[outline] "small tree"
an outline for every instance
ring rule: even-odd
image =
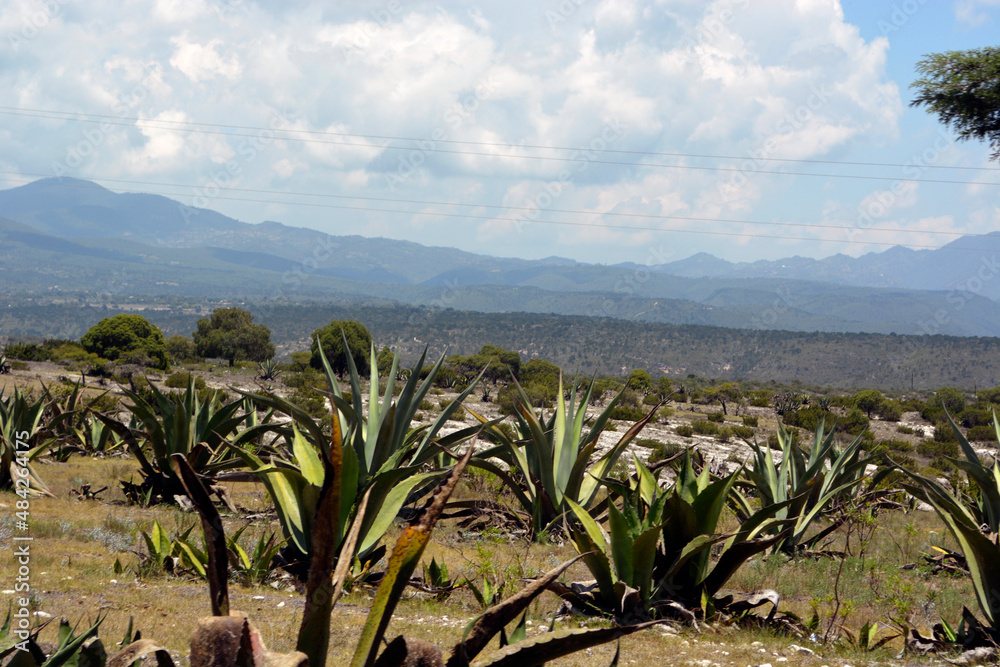
[[[649,393],[652,389],[653,383],[650,373],[642,369],[634,369],[629,375],[627,381],[628,387],[637,391],[645,395]]]
[[[195,344],[190,338],[177,334],[166,338],[165,344],[168,356],[171,362],[177,363],[178,362],[194,360],[198,358],[198,354]]]
[[[81,343],[86,351],[112,361],[140,361],[161,370],[168,370],[168,360],[164,338],[161,330],[140,315],[134,314],[120,314],[102,320],[92,327],[81,339]]]
[[[340,375],[348,370],[347,356],[344,344],[345,336],[359,374],[369,373],[370,367],[369,357],[372,340],[370,332],[363,324],[353,320],[332,321],[327,325],[313,332],[311,347],[311,364],[314,368],[322,369],[322,363],[317,344],[317,338],[319,339],[325,354],[333,370]]]
[[[874,412],[880,409],[885,401],[884,396],[878,390],[870,389],[857,393],[853,398],[856,407],[865,412],[870,420]]]
[[[214,310],[209,318],[198,319],[197,329],[192,336],[198,355],[226,359],[231,367],[237,361],[247,360],[261,362],[274,357],[275,347],[270,341],[270,331],[266,326],[252,323],[253,317],[249,311],[237,308],[221,308]]]
[[[978,49],[930,54],[917,63],[917,70],[923,77],[910,85],[918,91],[910,106],[924,106],[942,122],[957,132],[960,140],[978,140],[987,142],[992,150],[991,159],[1000,160],[1000,47]]]

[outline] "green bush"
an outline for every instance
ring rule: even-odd
[[[431,411],[435,409],[433,404],[428,400],[424,399],[419,404],[418,408],[423,411]]]
[[[950,424],[946,423],[940,423],[935,426],[933,437],[934,441],[945,443],[958,443],[958,438]]]
[[[914,445],[908,441],[896,439],[884,439],[877,442],[877,446],[881,446],[893,452],[914,452]]]
[[[693,432],[702,435],[717,435],[719,431],[718,423],[704,420],[694,420],[691,425]]]
[[[720,423],[724,422],[724,415],[721,413],[709,413],[706,417],[708,421],[714,422],[716,423]]]
[[[949,441],[923,440],[917,447],[917,453],[924,457],[933,458],[939,456],[957,457],[961,454],[957,441]]]
[[[992,411],[981,408],[968,407],[960,415],[956,416],[956,420],[964,427],[969,428],[977,426],[993,426],[993,416]]]
[[[738,437],[749,440],[749,439],[753,438],[755,431],[753,428],[748,426],[735,425],[730,427],[733,434]]]
[[[852,435],[860,435],[869,427],[869,420],[862,410],[853,407],[846,415],[838,421],[838,428]]]
[[[992,424],[990,425],[978,425],[970,427],[967,433],[967,439],[971,441],[984,441],[995,442],[997,439],[995,428]]]
[[[759,419],[757,416],[747,415],[743,415],[742,420],[744,426],[755,428],[759,426]]]
[[[816,430],[821,419],[825,420],[827,428],[831,426],[837,421],[837,417],[832,413],[817,406],[810,406],[787,412],[782,416],[782,420],[786,425],[799,427],[813,432]]]
[[[725,443],[729,442],[732,438],[734,433],[733,429],[727,426],[719,428],[717,433],[715,437],[719,441]]]
[[[652,464],[671,457],[685,450],[685,446],[675,443],[668,443],[653,441],[657,443],[652,449],[648,458],[648,463]]]
[[[917,432],[912,428],[908,426],[901,424],[897,426],[896,431],[901,434],[913,435]]]
[[[692,437],[694,434],[694,428],[690,425],[681,425],[676,428],[675,431],[679,436],[686,437]]]
[[[898,422],[905,411],[901,403],[897,401],[887,399],[876,409],[875,413],[881,420],[886,421]]]
[[[929,467],[933,468],[944,473],[948,473],[954,471],[955,467],[951,460],[942,455],[935,455],[930,462]]]
[[[675,414],[676,410],[671,407],[667,406],[661,408],[657,413],[655,418],[660,420],[665,421]]]
[[[636,422],[645,417],[646,413],[639,407],[618,404],[611,410],[610,419]]]
[[[183,389],[187,387],[192,374],[189,372],[178,371],[169,375],[164,382],[165,386],[173,388]],[[194,380],[195,389],[199,391],[206,388],[205,380],[201,376],[196,376]]]
[[[151,366],[160,370],[168,370],[168,361],[164,337],[160,329],[153,325],[140,315],[130,314],[120,314],[102,320],[89,329],[81,339],[82,347],[88,352],[94,353],[100,357],[121,363],[138,363]]]
[[[463,406],[458,405],[453,411],[449,417],[449,420],[459,422],[464,422],[466,418],[467,413]]]

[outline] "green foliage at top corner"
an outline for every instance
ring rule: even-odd
[[[102,320],[95,325],[80,339],[85,350],[105,359],[121,362],[143,361],[145,364],[161,370],[167,370],[169,365],[164,337],[160,329],[138,314],[120,314]]]
[[[917,91],[910,106],[924,107],[942,123],[956,131],[960,140],[978,140],[987,142],[992,151],[991,159],[1000,160],[1000,64],[1000,46],[961,51],[951,51],[929,54],[917,63],[917,70],[921,77],[910,85]]]

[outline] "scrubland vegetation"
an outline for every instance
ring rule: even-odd
[[[136,346],[108,360],[75,341],[7,344],[1,364],[0,427],[5,541],[18,534],[15,509],[30,506],[29,533],[33,538],[31,611],[68,619],[77,629],[42,627],[34,662],[92,655],[98,631],[108,655],[131,644],[141,630],[145,650],[185,655],[196,627],[204,642],[190,651],[225,652],[217,637],[235,627],[294,663],[308,656],[310,664],[402,664],[402,656],[442,656],[450,664],[630,664],[668,654],[679,664],[925,660],[924,655],[989,655],[1000,635],[998,522],[1000,518],[999,387],[970,393],[947,387],[925,392],[836,391],[652,374],[640,368],[622,377],[573,377],[550,362],[487,344],[476,355],[427,358],[406,368],[390,348],[336,321],[287,363],[255,359],[231,346],[222,361],[204,361],[192,340],[158,337],[170,364]],[[0,649],[10,654],[16,640],[9,625],[0,635]],[[0,552],[5,571],[16,570],[13,549]],[[229,620],[232,608],[250,616]]]

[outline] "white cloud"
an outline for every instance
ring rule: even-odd
[[[848,219],[873,186],[844,180],[827,183],[757,172],[811,170],[802,164],[771,163],[761,158],[902,162],[915,152],[912,135],[900,135],[903,100],[887,69],[888,40],[866,39],[834,0],[751,2],[744,0],[607,0],[573,5],[553,28],[545,12],[559,3],[436,3],[414,0],[392,6],[376,1],[353,3],[224,3],[232,9],[220,17],[217,2],[161,0],[148,6],[97,1],[72,5],[5,60],[0,82],[16,105],[107,115],[124,122],[109,129],[72,175],[119,178],[139,172],[166,182],[201,183],[231,161],[244,188],[526,206],[566,171],[571,176],[551,209],[771,220],[825,220],[824,200]],[[530,225],[517,234],[509,223],[347,212],[281,205],[272,208],[220,199],[212,203],[229,215],[256,222],[263,210],[288,215],[282,222],[320,227],[333,232],[383,230],[388,234],[496,253],[549,255],[560,241],[581,258],[630,259],[660,236],[646,231]],[[82,142],[87,124],[6,116],[0,154],[24,171],[41,172]],[[760,228],[636,218],[631,222],[665,229],[754,231]],[[738,242],[718,236],[677,235],[677,248],[720,252]],[[0,6],[0,26],[15,31],[34,2],[13,0]],[[159,119],[252,128],[177,133],[149,121]],[[921,196],[921,215],[930,221],[945,215],[948,199]],[[991,188],[967,190],[969,211],[991,207]],[[916,21],[892,40],[922,38]],[[990,3],[960,2],[955,10],[983,12]],[[629,218],[586,216],[610,227]],[[820,245],[789,242],[798,252],[813,253]],[[514,213],[480,208],[477,214],[511,218]],[[917,208],[899,203],[887,221]],[[572,147],[574,152],[528,146]],[[628,152],[589,152],[597,147]]]
[[[990,10],[1000,7],[1000,0],[958,0],[955,4],[955,11],[956,17],[959,21],[969,27],[977,27],[987,24],[991,22]]]
[[[172,38],[171,42],[175,47],[175,51],[169,62],[173,66],[185,74],[188,78],[197,83],[217,77],[221,77],[231,80],[235,80],[239,78],[242,72],[239,57],[231,48],[225,58],[217,51],[223,44],[222,39],[214,39],[205,44],[188,41],[187,34]]]

